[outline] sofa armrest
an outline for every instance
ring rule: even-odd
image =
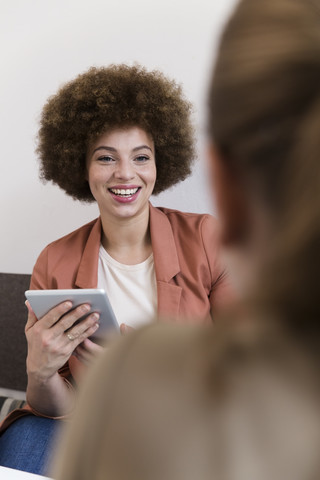
[[[12,411],[15,409],[24,407],[26,405],[26,401],[24,400],[14,398],[10,397],[2,397],[4,396],[0,397],[0,422]]]

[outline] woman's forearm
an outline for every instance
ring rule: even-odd
[[[57,373],[53,375],[53,376],[46,380],[40,380],[35,374],[28,374],[27,399],[28,404],[37,412],[43,415],[51,417],[60,417],[68,414],[73,410],[75,399],[74,390],[66,381],[66,380]]]

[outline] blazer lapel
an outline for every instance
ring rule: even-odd
[[[75,281],[75,285],[80,288],[96,288],[98,280],[98,265],[99,253],[101,238],[101,221],[100,216],[96,221],[96,222],[93,226],[84,249],[80,263],[76,279]]]
[[[159,315],[166,315],[177,316],[179,311],[182,288],[174,284],[174,278],[180,271],[180,266],[171,225],[165,213],[159,209],[154,207],[150,203],[150,231],[154,260],[155,271],[157,284],[158,308]]]

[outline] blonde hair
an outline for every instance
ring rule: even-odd
[[[238,174],[251,201],[261,203],[275,225],[275,236],[266,255],[264,268],[257,283],[256,298],[265,305],[272,305],[299,335],[304,331],[310,341],[314,337],[314,331],[319,329],[320,305],[318,300],[320,261],[320,39],[320,0],[242,0],[227,25],[223,34],[209,94],[209,132],[223,158]]]

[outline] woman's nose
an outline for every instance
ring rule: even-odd
[[[133,178],[135,174],[133,166],[131,162],[126,160],[120,160],[117,164],[115,174],[116,178],[122,179],[125,180],[129,180]]]

